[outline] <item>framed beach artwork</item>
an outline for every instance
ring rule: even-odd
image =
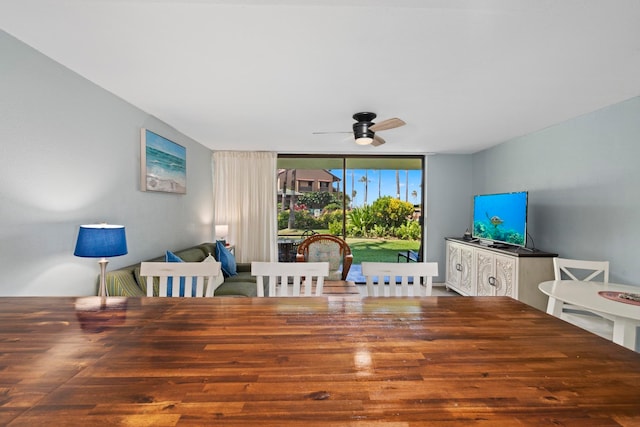
[[[141,128],[141,187],[142,191],[151,191],[186,194],[186,148],[147,129]]]

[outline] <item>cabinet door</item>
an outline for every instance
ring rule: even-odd
[[[471,247],[450,242],[447,242],[446,257],[446,285],[465,295],[474,295],[472,284],[472,273],[473,250]]]
[[[488,251],[476,250],[477,282],[477,295],[482,296],[508,296],[515,297],[515,286],[516,262],[515,258],[499,255]]]
[[[496,278],[494,295],[516,297],[515,291],[516,263],[516,258],[498,255],[495,255],[495,264],[494,277]]]
[[[458,289],[460,275],[458,269],[460,253],[459,245],[450,242],[446,242],[446,284],[454,288]]]
[[[477,296],[491,296],[495,295],[493,282],[494,283],[495,278],[494,265],[495,265],[494,258],[494,254],[481,250],[476,250],[475,253],[476,277]]]
[[[476,295],[475,291],[472,286],[472,281],[473,277],[472,273],[473,253],[473,249],[467,246],[461,245],[459,255],[459,271],[460,275],[459,280],[459,286],[462,291],[469,295]]]

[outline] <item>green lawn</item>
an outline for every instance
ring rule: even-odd
[[[346,240],[352,251],[354,264],[359,264],[364,261],[379,262],[397,262],[397,252],[411,250],[418,251],[419,247],[419,241],[405,240],[389,240],[377,239],[355,238],[347,238]]]

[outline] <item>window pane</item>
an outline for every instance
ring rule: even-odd
[[[294,261],[297,244],[304,239],[303,233],[315,232],[339,235],[347,241],[353,252],[353,263],[347,279],[361,284],[364,279],[361,274],[360,263],[364,261],[413,262],[421,250],[422,232],[421,219],[423,195],[422,191],[424,156],[349,156],[281,155],[278,160],[278,195],[279,207],[278,220],[280,257],[281,261]]]

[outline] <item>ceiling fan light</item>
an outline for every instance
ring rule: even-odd
[[[369,130],[369,126],[373,124],[372,122],[365,121],[367,122],[358,122],[353,124],[354,137],[356,144],[361,145],[368,145],[372,143],[374,136],[374,132]]]
[[[368,137],[364,136],[366,137],[360,137],[355,139],[356,144],[363,145],[368,145],[372,143],[373,142],[373,138]]]

